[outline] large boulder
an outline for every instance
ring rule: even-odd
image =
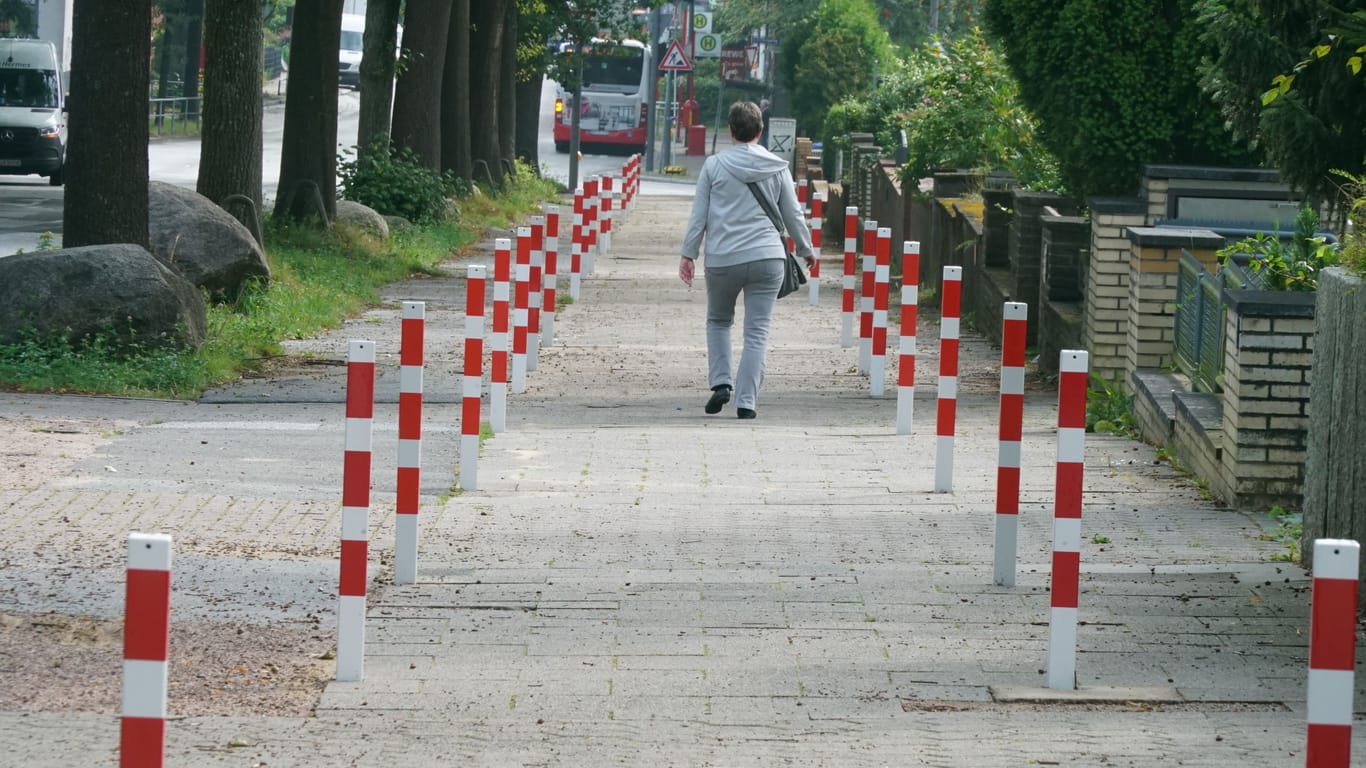
[[[390,228],[386,218],[373,209],[360,203],[348,200],[338,199],[336,202],[335,221],[368,231],[384,240],[390,236]]]
[[[149,186],[149,236],[152,253],[186,277],[190,282],[207,290],[214,299],[234,300],[249,280],[270,278],[270,270],[264,252],[249,230],[234,217],[207,198],[193,191],[162,182],[152,181]]]
[[[206,305],[197,288],[138,245],[112,244],[18,254],[0,259],[0,343],[7,344],[21,340],[24,329],[32,328],[43,338],[58,335],[77,340],[110,333],[117,340],[153,344],[165,339],[198,348],[206,337]]]

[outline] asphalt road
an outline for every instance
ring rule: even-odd
[[[34,249],[44,233],[54,233],[59,244],[62,227],[63,189],[49,186],[46,179],[38,176],[0,176],[0,256]],[[161,138],[149,143],[149,175],[153,179],[191,188],[195,186],[199,161],[200,141],[190,138]],[[263,191],[267,200],[273,199],[278,180],[284,117],[284,98],[267,97],[263,120]],[[547,80],[542,95],[540,141],[538,148],[543,173],[567,184],[569,172],[569,155],[556,153],[550,131],[555,95],[555,84]],[[359,106],[359,91],[344,89],[339,93],[338,152],[353,147],[356,140]],[[585,154],[580,161],[579,178],[620,171],[624,156]],[[645,182],[641,194],[691,194],[691,187],[668,182]]]

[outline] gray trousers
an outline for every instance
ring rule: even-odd
[[[781,259],[762,259],[732,266],[705,269],[707,293],[707,340],[709,372],[709,386],[729,385],[733,387],[736,407],[756,410],[757,396],[764,377],[766,351],[772,313],[784,274],[785,265]],[[737,300],[742,291],[744,296],[743,346],[738,369],[732,379],[731,329],[734,323]]]

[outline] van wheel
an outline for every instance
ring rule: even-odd
[[[49,186],[59,187],[64,185],[64,165],[55,170],[49,177]]]
[[[567,154],[569,151],[569,142],[560,142],[556,141],[555,144],[555,151],[560,154]]]

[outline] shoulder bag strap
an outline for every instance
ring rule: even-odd
[[[772,204],[763,193],[756,182],[748,182],[747,185],[755,198],[763,209],[778,232],[780,237],[780,242],[784,233],[784,229],[777,213]]]

